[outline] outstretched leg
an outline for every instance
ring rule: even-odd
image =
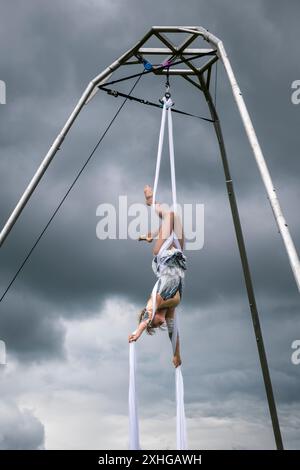
[[[168,333],[171,342],[173,347],[173,335],[175,334],[174,327],[175,307],[172,307],[167,310],[166,317],[165,317],[168,329]],[[177,330],[177,335],[175,351],[173,351],[173,363],[175,367],[177,367],[182,364],[180,352],[180,341],[178,332]]]

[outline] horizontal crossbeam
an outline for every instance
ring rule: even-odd
[[[166,48],[140,48],[138,52],[139,54],[152,55],[166,55],[173,54],[172,50],[168,48],[164,47]],[[209,55],[215,53],[216,51],[215,49],[207,48],[198,48],[194,49],[190,48],[186,48],[188,49],[184,49],[184,54],[187,55],[198,55],[202,54],[205,55]]]

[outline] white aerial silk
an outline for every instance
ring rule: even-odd
[[[155,177],[153,189],[153,205],[155,201],[159,176],[165,128],[166,112],[168,116],[168,126],[169,148],[171,174],[173,209],[176,213],[177,206],[175,168],[172,118],[171,107],[173,103],[170,98],[168,99],[164,98],[157,156]],[[129,450],[136,450],[140,449],[137,401],[136,369],[136,343],[132,341],[129,345]],[[176,444],[177,450],[183,450],[187,449],[187,436],[184,403],[184,387],[181,366],[178,366],[175,370],[176,413]],[[157,256],[159,265],[159,259],[162,255],[174,242],[177,248],[181,250],[178,239],[173,231],[169,237],[162,246]],[[178,312],[174,316],[174,324],[172,338],[172,344],[173,354],[175,353],[177,340],[179,333],[179,321]],[[153,320],[156,309],[156,297],[158,286],[158,280],[152,291],[152,296]]]
[[[137,400],[136,377],[136,357],[135,342],[131,342],[129,345],[129,450],[140,450],[139,435],[139,426],[138,419]]]

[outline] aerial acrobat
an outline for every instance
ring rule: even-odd
[[[146,306],[139,315],[139,324],[137,330],[129,335],[129,342],[137,341],[145,330],[151,335],[155,332],[155,328],[167,327],[171,342],[174,328],[174,321],[175,309],[179,304],[181,300],[183,283],[186,267],[186,258],[182,251],[184,244],[184,237],[182,228],[178,214],[165,208],[163,204],[153,200],[153,192],[151,186],[145,185],[144,192],[147,205],[152,206],[154,201],[155,211],[161,219],[161,225],[157,233],[150,233],[138,239],[151,243],[157,234],[157,238],[153,250],[154,257],[152,263],[152,268],[158,279],[155,290],[149,298]],[[177,368],[181,363],[179,335],[177,334],[175,351],[173,353],[173,364]],[[153,303],[153,295],[156,297]]]

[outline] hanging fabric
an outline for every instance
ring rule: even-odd
[[[140,450],[139,433],[138,413],[137,398],[136,375],[136,345],[134,341],[129,344],[129,450]]]
[[[153,202],[152,209],[154,209],[158,184],[165,130],[166,116],[167,114],[170,164],[171,175],[173,210],[176,214],[177,208],[176,181],[174,151],[172,114],[171,107],[173,103],[168,92],[162,100],[163,105],[157,156],[155,176],[153,188]],[[134,341],[129,344],[129,450],[140,450],[138,414],[136,374],[136,345]],[[181,365],[175,368],[176,418],[176,444],[177,450],[183,450],[187,449],[187,439],[186,424],[184,402],[184,388]],[[157,256],[159,258],[174,243],[181,252],[181,247],[174,230],[163,244]],[[177,339],[179,335],[179,324],[178,311],[174,316],[174,325],[172,337],[172,345],[173,355],[175,354]],[[152,291],[152,322],[156,311],[156,298],[158,286],[158,280]]]

